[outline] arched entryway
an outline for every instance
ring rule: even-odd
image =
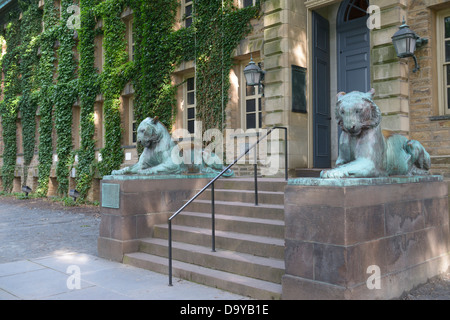
[[[346,0],[341,3],[337,16],[336,26],[337,24],[337,73],[338,71],[337,79],[338,91],[350,92],[353,91],[370,91],[370,31],[367,26],[367,20],[369,16],[367,12],[369,5],[369,0]]]

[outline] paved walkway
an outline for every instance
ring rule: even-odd
[[[33,200],[17,200],[0,197],[0,300],[18,299],[71,300],[136,300],[140,299],[211,300],[246,299],[244,297],[213,288],[174,278],[174,286],[169,288],[167,276],[115,262],[105,260],[97,257],[97,240],[100,221],[98,214],[77,212],[64,209],[44,208],[40,205],[33,206]]]
[[[45,300],[155,300],[163,299],[172,300],[214,300],[243,299],[243,297],[219,290],[182,280],[175,280],[173,287],[169,287],[167,276],[122,264],[105,260],[92,255],[76,253],[56,253],[51,256],[0,264],[0,300],[34,299]]]
[[[169,288],[167,276],[115,262],[105,260],[97,257],[97,241],[100,218],[97,212],[87,208],[67,208],[51,205],[44,206],[36,200],[16,200],[12,198],[0,197],[0,300],[19,299],[67,300],[71,299],[82,300],[121,300],[156,299],[179,300],[213,300],[244,299],[248,298],[183,280],[174,279],[174,286]],[[446,273],[404,295],[401,299],[414,300],[450,300],[450,273]]]

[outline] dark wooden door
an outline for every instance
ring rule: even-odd
[[[329,24],[327,20],[315,12],[313,12],[312,18],[313,30],[313,50],[312,54],[313,62],[313,115],[314,165],[315,168],[327,168],[331,167],[331,163],[330,122],[331,118],[330,111],[330,55],[329,32]]]

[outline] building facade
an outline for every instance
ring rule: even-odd
[[[223,104],[217,108],[223,131],[230,129],[234,137],[253,136],[255,131],[280,126],[288,128],[287,151],[284,146],[282,132],[273,135],[267,148],[280,159],[287,156],[290,175],[295,177],[296,169],[319,169],[332,167],[337,157],[339,132],[334,114],[337,93],[375,89],[375,100],[383,115],[382,127],[420,141],[432,156],[432,172],[450,175],[450,1],[436,0],[384,0],[380,1],[358,0],[265,0],[234,0],[234,12],[261,5],[260,11],[249,21],[251,28],[233,49],[230,69],[225,68],[227,81],[218,82],[213,90],[221,92]],[[174,90],[172,132],[183,129],[184,138],[195,135],[199,119],[198,114],[199,83],[201,75],[199,70],[203,52],[196,51],[189,59],[178,59],[170,71],[171,86]],[[25,160],[24,114],[18,107],[15,119],[16,142],[13,190],[20,191],[22,185],[28,185],[34,190],[39,189],[39,156],[42,114],[41,99],[35,114],[36,132],[32,161]],[[136,110],[143,100],[136,95],[135,80],[125,81],[116,97],[121,129],[120,144],[123,167],[137,162],[136,131],[140,114]],[[110,97],[107,90],[100,88],[96,94],[92,112],[95,168],[105,159],[111,137],[108,133]],[[79,92],[71,108],[71,154],[67,172],[69,189],[77,188],[80,179],[78,171],[83,154],[75,151],[83,148],[83,101]],[[121,63],[124,68],[145,50],[152,51],[151,47],[143,48],[134,37],[142,26],[135,24],[137,12],[124,1],[117,21],[124,27],[121,32],[124,41],[126,58]],[[427,43],[415,51],[421,68],[415,73],[413,58],[397,58],[391,38],[404,20],[420,36],[428,39]],[[109,54],[111,45],[106,33],[98,32],[93,36],[94,54],[94,70],[99,75],[108,74],[112,58]],[[197,26],[196,1],[181,0],[176,2],[173,32]],[[58,131],[56,124],[52,128],[52,160],[47,195],[56,195],[61,181],[57,172],[57,165],[63,152],[58,150]],[[76,8],[67,12],[68,4],[81,7],[81,26],[84,22],[83,2],[56,1],[50,4],[55,8],[59,20],[64,22],[69,18],[78,19]],[[246,86],[244,70],[251,60],[260,64],[265,73],[263,86]],[[76,71],[74,78],[81,77],[83,52],[80,48],[80,42],[87,38],[75,27],[72,45]],[[15,1],[2,1],[0,10],[6,38],[9,13],[15,10],[19,12],[27,7]],[[28,2],[39,10],[44,34],[48,28],[45,21],[51,5],[45,0]],[[54,48],[53,85],[57,84],[62,57],[57,44]],[[98,200],[100,173],[93,174],[88,198]],[[2,112],[1,165],[5,165],[5,116]],[[8,70],[3,63],[3,99],[8,105]],[[96,16],[95,30],[108,30],[109,18]],[[252,174],[250,161],[236,167],[236,175]],[[250,140],[239,143],[232,141],[233,155],[239,154]],[[285,168],[284,161],[278,160],[275,175],[282,175]],[[42,60],[46,52],[42,46],[37,49]],[[53,108],[53,123],[57,123],[57,108]],[[185,37],[190,41],[203,41],[201,37]],[[6,40],[3,47],[4,55],[9,51]],[[27,14],[21,13],[17,20],[27,19]],[[19,71],[17,77],[24,79]],[[228,31],[224,29],[224,40]]]

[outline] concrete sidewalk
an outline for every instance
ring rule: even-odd
[[[15,299],[33,299],[52,300],[61,299],[92,300],[151,299],[184,300],[247,299],[238,295],[186,281],[173,280],[173,287],[168,287],[168,276],[99,258],[97,254],[97,240],[99,232],[100,219],[98,215],[83,208],[62,207],[53,202],[36,199],[20,200],[10,197],[0,197],[0,300]],[[78,290],[78,278],[80,286]]]
[[[58,253],[53,255],[35,259],[23,260],[0,264],[0,300],[15,300],[19,299],[32,300],[150,300],[166,299],[171,300],[234,300],[247,298],[238,295],[175,278],[172,288],[168,286],[168,276],[122,264],[102,259],[93,255],[76,253]]]

